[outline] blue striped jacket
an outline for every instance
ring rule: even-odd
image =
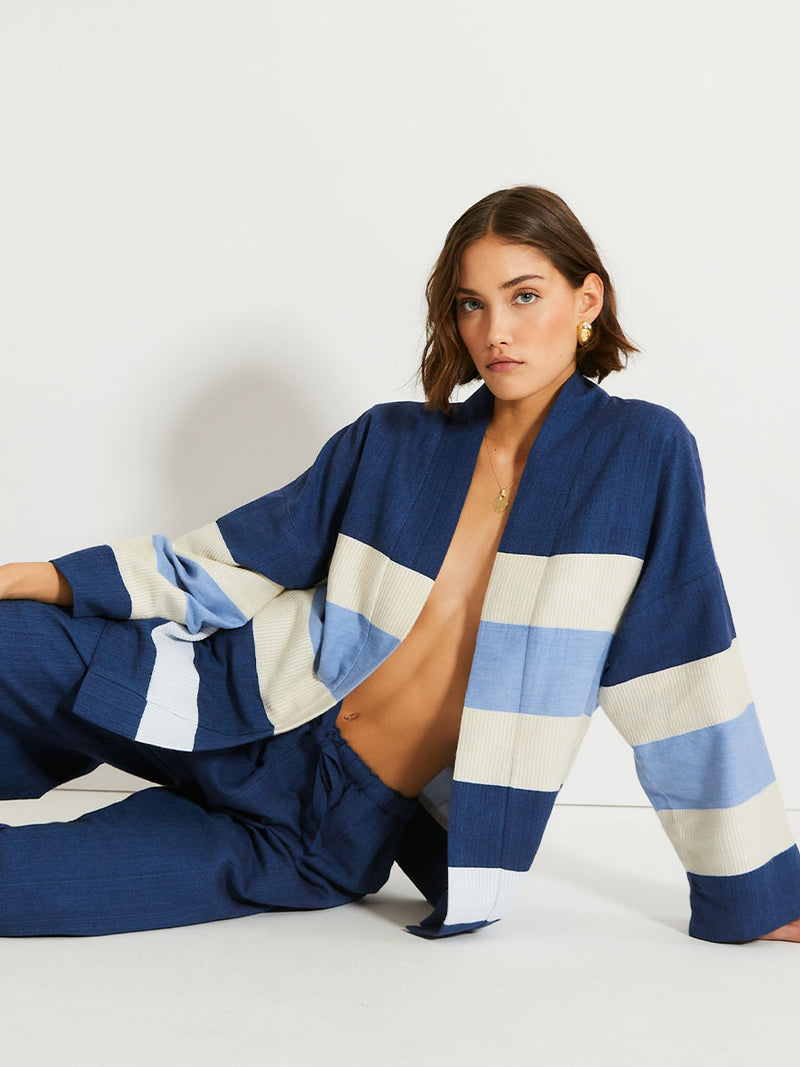
[[[675,413],[652,403],[615,398],[577,372],[562,387],[531,450],[492,570],[482,612],[454,764],[424,791],[397,858],[435,908],[412,932],[435,938],[485,926],[505,913],[534,857],[555,800],[598,703],[633,748],[637,774],[688,874],[692,913],[689,934],[714,941],[746,941],[800,916],[800,862],[747,685],[706,519],[702,476],[695,440]],[[376,405],[328,441],[311,467],[296,480],[173,542],[160,534],[89,548],[52,560],[73,586],[75,616],[97,615],[108,619],[75,704],[75,712],[125,736],[176,750],[220,748],[292,729],[329,709],[376,668],[408,634],[433,585],[455,529],[492,408],[493,396],[483,385],[447,417],[410,401]]]

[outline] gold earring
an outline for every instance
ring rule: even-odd
[[[578,345],[585,345],[592,336],[593,328],[592,324],[586,321],[583,321],[578,324],[577,331]]]

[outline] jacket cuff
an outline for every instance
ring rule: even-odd
[[[73,604],[70,610],[74,618],[97,616],[110,619],[126,620],[131,618],[132,604],[130,596],[120,574],[113,550],[108,544],[80,550],[49,560],[70,584],[73,596]]]
[[[800,917],[800,853],[795,845],[756,870],[736,876],[700,876],[689,872],[692,917],[689,927],[690,936],[708,941],[741,943],[755,939]]]

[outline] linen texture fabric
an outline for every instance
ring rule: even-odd
[[[702,474],[695,439],[675,413],[649,402],[614,397],[576,371],[560,390],[529,455],[496,557],[484,602],[454,763],[423,790],[397,857],[434,907],[430,916],[409,930],[423,937],[445,937],[486,926],[504,915],[535,855],[553,806],[598,704],[633,748],[637,775],[689,876],[692,935],[715,941],[746,941],[800,916],[800,863],[742,668],[738,643],[708,530]],[[432,588],[459,517],[494,401],[483,385],[447,417],[410,401],[376,405],[329,440],[310,469],[292,482],[173,542],[160,534],[91,548],[52,559],[74,589],[74,617],[96,615],[108,619],[73,707],[75,714],[127,737],[175,750],[216,749],[286,732],[323,714],[368,676],[406,637]]]
[[[71,703],[105,624],[97,617],[71,618],[61,607],[22,600],[0,602],[0,799],[35,797],[106,762],[158,784],[71,821],[0,827],[0,936],[102,935],[207,922],[284,909],[320,909],[346,904],[378,890],[388,878],[403,831],[417,804],[382,782],[345,741],[336,725],[338,706],[292,731],[220,750],[178,751],[132,741],[72,714]]]

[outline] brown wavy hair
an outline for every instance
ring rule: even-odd
[[[627,364],[627,354],[640,351],[626,336],[617,319],[615,290],[593,242],[568,205],[556,194],[541,187],[524,185],[497,191],[486,196],[465,211],[448,232],[441,252],[429,276],[425,292],[427,304],[426,338],[419,374],[426,396],[425,407],[447,413],[450,408],[450,396],[456,386],[476,380],[479,376],[458,331],[456,321],[456,300],[461,256],[466,247],[483,236],[493,236],[530,246],[543,253],[574,289],[580,288],[588,273],[597,273],[604,284],[603,307],[594,322],[591,339],[576,350],[577,369],[587,377],[602,381],[610,372],[622,370]]]

